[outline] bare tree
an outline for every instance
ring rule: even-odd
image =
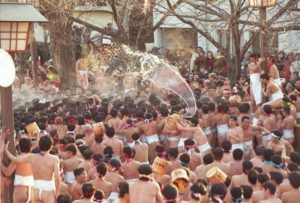
[[[167,0],[167,7],[164,12],[170,12],[182,22],[187,24],[203,36],[223,53],[227,59],[233,59],[234,73],[233,77],[236,81],[240,77],[241,73],[240,63],[244,55],[253,43],[255,35],[253,33],[250,38],[242,44],[241,39],[243,32],[250,31],[254,33],[265,32],[270,35],[273,32],[300,28],[296,22],[299,16],[292,11],[299,0],[279,0],[277,5],[268,11],[271,15],[265,24],[260,23],[258,16],[258,11],[250,7],[249,6],[248,0],[217,0],[213,1],[201,0],[196,1],[190,0],[184,0],[182,5],[186,9],[177,9],[172,6],[172,0]],[[232,42],[233,50],[233,55],[231,55],[228,45],[223,43],[220,39],[212,34],[216,30],[227,33]]]

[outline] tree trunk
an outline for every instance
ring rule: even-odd
[[[49,34],[52,48],[52,52],[54,64],[55,67],[58,71],[60,76],[61,84],[61,88],[64,89],[75,87],[76,83],[75,65],[76,61],[75,56],[75,46],[72,40],[72,22],[66,18],[59,16],[50,16],[53,18],[49,20]]]

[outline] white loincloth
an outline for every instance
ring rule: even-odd
[[[222,125],[217,125],[217,128],[218,136],[225,136],[226,134],[229,130],[228,125],[226,124],[220,124]]]
[[[132,148],[134,147],[135,143],[136,142],[127,142],[127,145]]]
[[[118,193],[116,192],[111,192],[109,198],[108,196],[108,200],[112,200],[110,202],[115,200],[118,199]]]
[[[155,142],[159,142],[159,138],[157,134],[153,134],[155,135],[145,136],[146,140],[146,142],[149,144],[151,144]]]
[[[189,138],[180,138],[178,143],[177,147],[184,147],[184,141],[188,139]]]
[[[283,98],[284,96],[281,90],[280,89],[274,93],[270,96],[270,100],[273,101],[275,101]]]
[[[261,102],[262,104],[262,86],[260,78],[260,73],[252,73],[254,74],[250,74],[251,89],[256,105],[260,104]]]
[[[294,134],[293,130],[284,129],[283,132],[283,137],[286,139],[290,139],[295,137]]]
[[[170,136],[172,137],[168,137],[166,138],[170,141],[176,141],[176,143],[179,139],[179,136]]]
[[[199,146],[198,145],[198,149],[200,153],[201,154],[202,154],[211,149],[211,145],[210,147],[209,143],[204,143],[206,144],[203,144]]]
[[[296,118],[299,119],[300,119],[300,112],[297,112],[296,114]]]
[[[203,129],[203,131],[205,134],[206,135],[211,135],[212,133],[212,131],[210,127],[207,127]]]
[[[89,83],[88,82],[88,71],[84,70],[79,70],[78,73],[79,80],[80,82],[79,84],[83,86],[81,87],[85,90],[89,89],[88,88]]]
[[[278,79],[273,79],[273,82],[280,87],[281,87],[281,82],[280,78],[276,78]]]
[[[28,190],[27,199],[25,203],[29,203],[31,199],[31,189],[34,185],[34,180],[33,176],[21,176],[16,174],[14,180],[14,185],[16,186],[20,185],[23,186],[27,186],[28,188]]]
[[[125,181],[129,184],[137,181],[139,179],[126,179]]]
[[[65,172],[64,176],[64,180],[67,184],[68,183],[72,184],[75,180],[75,176],[73,171],[68,171],[66,172]]]
[[[244,150],[244,143],[235,143],[237,144],[232,144],[232,148],[231,148],[233,152],[235,149],[239,149]]]
[[[34,180],[33,176],[21,176],[16,174],[15,177],[14,181],[14,185],[19,185],[31,187],[34,186]]]
[[[253,121],[252,122],[253,126],[257,126],[258,125],[259,119],[255,117],[253,117]]]
[[[49,181],[43,180],[34,180],[34,184],[33,188],[39,190],[39,200],[42,200],[42,192],[45,191],[54,191],[55,193],[56,186],[55,188],[55,184],[53,180]]]
[[[262,136],[262,141],[263,145],[267,146],[267,143],[271,140],[272,136],[272,133],[270,133],[270,134]]]
[[[243,144],[244,156],[247,157],[252,149],[253,149],[253,144],[252,140],[248,141],[245,141]]]

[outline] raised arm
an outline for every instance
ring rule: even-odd
[[[8,149],[8,145],[9,143],[8,141],[5,145],[5,149],[4,150],[7,155],[7,156],[12,162],[19,163],[29,163],[31,160],[31,153],[29,153],[23,156],[19,156],[17,157],[10,153]]]
[[[59,195],[60,187],[60,162],[58,157],[54,166],[54,177],[56,189],[56,196]]]

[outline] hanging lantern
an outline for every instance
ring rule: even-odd
[[[0,86],[3,87],[9,87],[14,82],[16,74],[15,66],[13,61],[11,57],[5,50],[1,49],[0,50]]]
[[[277,0],[249,0],[250,2],[250,6],[253,7],[257,7],[259,8],[264,7],[268,7],[275,6],[277,2]]]

